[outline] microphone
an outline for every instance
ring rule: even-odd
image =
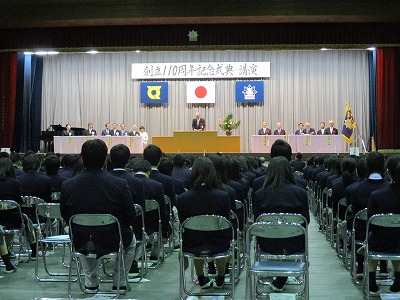
[[[51,128],[51,124],[50,126],[44,131],[49,131]]]

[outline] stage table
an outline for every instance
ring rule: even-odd
[[[54,152],[64,154],[72,154],[81,153],[81,148],[84,142],[88,140],[99,139],[103,140],[106,144],[108,148],[108,153],[113,146],[118,144],[122,144],[126,145],[129,149],[131,153],[138,154],[143,153],[143,138],[140,136],[54,136]]]
[[[240,153],[240,136],[217,136],[217,131],[174,131],[173,136],[152,136],[152,143],[158,146],[166,153],[177,153],[181,152],[186,153],[214,153],[218,152],[229,153]]]
[[[282,139],[286,141],[291,145],[292,149],[292,153],[300,152],[303,153],[347,153],[346,144],[342,139],[341,135],[286,135],[282,136],[276,135],[253,135],[251,139],[251,148],[252,153],[270,153],[271,147],[277,139]]]

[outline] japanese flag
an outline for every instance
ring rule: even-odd
[[[213,81],[191,81],[187,82],[187,103],[215,103],[215,82]]]

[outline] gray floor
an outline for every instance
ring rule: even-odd
[[[335,299],[348,300],[356,300],[363,299],[363,295],[361,289],[352,283],[350,276],[322,233],[318,232],[316,223],[313,219],[309,229],[310,264],[310,299],[337,300]],[[37,283],[34,274],[34,262],[19,264],[17,272],[10,274],[4,274],[0,270],[0,300],[11,299],[62,298],[68,298],[67,289],[67,283]],[[179,298],[179,283],[178,260],[178,253],[174,252],[158,270],[149,270],[145,282],[131,284],[132,291],[121,297],[123,299],[161,299],[166,300]],[[243,272],[240,277],[240,281],[236,290],[236,299],[245,299],[245,273]],[[269,299],[294,299],[285,294],[276,293]],[[73,284],[73,288],[76,298],[85,298],[85,295],[78,291],[77,284]],[[89,297],[96,299],[103,298],[98,295]],[[216,297],[206,299],[218,299]]]

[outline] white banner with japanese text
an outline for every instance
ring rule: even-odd
[[[270,62],[215,62],[197,63],[189,62],[187,63],[142,63],[132,64],[132,79],[158,80],[161,79],[182,79],[219,78],[270,78]]]

